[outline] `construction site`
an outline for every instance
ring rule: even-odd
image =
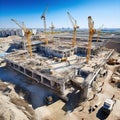
[[[69,119],[78,120],[102,119],[100,120],[106,119],[102,114],[94,110],[102,108],[102,105],[106,99],[110,100],[115,104],[112,113],[112,115],[108,116],[108,120],[120,120],[120,113],[119,115],[120,107],[120,60],[120,55],[115,49],[111,49],[106,47],[108,37],[104,35],[100,35],[101,29],[97,30],[94,27],[94,22],[91,16],[88,16],[88,31],[83,35],[81,32],[78,36],[77,30],[79,27],[69,12],[67,14],[73,27],[73,31],[72,34],[68,33],[55,33],[53,22],[51,25],[51,32],[46,32],[46,21],[45,10],[41,18],[44,23],[44,32],[33,36],[31,30],[27,29],[24,24],[19,24],[15,19],[10,19],[21,28],[24,32],[24,36],[17,39],[13,39],[7,43],[4,41],[4,37],[0,39],[0,51],[5,52],[5,48],[6,44],[10,47],[12,46],[12,51],[1,57],[1,76],[2,74],[3,63],[7,69],[16,71],[20,76],[22,75],[27,77],[29,81],[33,82],[38,85],[46,87],[48,90],[52,90],[58,97],[60,99],[54,102],[54,97],[50,95],[46,96],[48,106],[39,106],[36,113],[37,117],[33,118],[31,117],[24,119],[48,120],[65,120]],[[3,88],[0,88],[1,94]],[[41,92],[40,90],[35,92]],[[42,116],[42,110],[44,114]],[[51,115],[55,113],[57,115]]]

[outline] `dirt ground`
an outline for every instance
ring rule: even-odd
[[[36,114],[39,115],[37,114],[41,115],[43,111],[45,111],[43,116],[42,114],[42,119],[45,120],[76,120],[100,120],[102,118],[99,114],[99,112],[106,98],[110,98],[114,95],[113,94],[117,97],[115,97],[116,102],[114,106],[113,110],[110,114],[106,119],[107,120],[120,120],[120,113],[119,115],[120,107],[120,89],[114,88],[109,84],[109,81],[112,75],[112,71],[110,70],[108,70],[108,74],[104,80],[103,78],[104,83],[102,92],[96,95],[96,96],[93,100],[89,101],[85,101],[87,102],[80,104],[82,105],[78,107],[71,112],[66,112],[62,109],[64,105],[65,104],[61,101],[59,101],[47,107],[40,108],[36,109]],[[94,112],[90,113],[89,112],[88,110],[90,106],[94,106],[96,105],[99,107],[97,108],[96,108]]]
[[[111,85],[110,82],[111,78],[116,67],[118,67],[118,65],[113,65],[115,66],[110,65],[106,65],[106,69],[108,70],[107,76],[104,77],[99,79],[101,81],[99,82],[104,82],[104,84],[102,87],[102,91],[96,95],[94,99],[89,101],[87,100],[83,103],[82,103],[76,108],[72,111],[67,111],[67,113],[64,109],[65,104],[66,103],[61,100],[59,100],[52,104],[47,106],[45,105],[44,105],[40,107],[37,106],[37,107],[33,109],[29,103],[28,105],[28,102],[24,100],[25,99],[15,92],[14,86],[13,84],[0,81],[0,120],[98,120],[102,119],[101,120],[107,119],[105,120],[120,120],[120,89],[115,86]],[[101,115],[101,108],[106,98],[111,98],[114,94],[115,96],[115,98],[114,98],[116,102],[111,113],[105,118],[102,117],[104,117],[102,113]],[[91,106],[95,107],[95,105],[99,106],[91,113],[89,113],[89,107]],[[32,90],[34,90],[31,88],[32,93],[33,92],[32,97],[35,97],[35,91],[37,94],[39,89],[35,89],[34,93]],[[117,58],[118,54],[119,53],[115,53],[112,57],[114,58],[120,59],[120,57],[118,58]],[[37,97],[38,101],[40,100],[38,95]],[[18,79],[18,77],[16,74],[16,79]],[[6,50],[9,48],[5,48]],[[32,87],[34,86],[30,86],[28,87]],[[36,101],[33,102],[36,103]]]
[[[30,105],[29,107],[29,104],[21,97],[16,93],[14,89],[14,85],[10,84],[11,83],[1,82],[0,80],[0,120],[33,120],[35,119],[35,115],[34,111]]]
[[[83,103],[78,107],[72,111],[65,112],[63,109],[65,103],[60,100],[55,103],[51,105],[46,107],[46,106],[39,108],[35,110],[36,116],[41,116],[42,120],[105,120],[103,119],[110,120],[120,120],[120,89],[116,87],[113,87],[110,83],[111,78],[114,71],[116,67],[120,66],[120,65],[113,65],[115,66],[110,65],[106,65],[106,69],[108,70],[107,76],[103,77],[105,78],[100,78],[100,82],[104,82],[104,85],[102,87],[102,91],[96,95],[94,99],[90,101],[86,101]],[[112,98],[113,95],[115,95],[115,97],[114,99],[116,102],[111,113],[107,116],[103,116],[105,115],[101,112],[101,109],[106,98]],[[91,113],[88,112],[90,106],[94,107],[95,105],[99,106]],[[117,58],[117,56],[120,54],[116,53],[111,57]],[[118,58],[119,59],[120,59],[120,57]],[[44,115],[43,113],[44,110]]]

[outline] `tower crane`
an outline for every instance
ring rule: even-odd
[[[48,44],[48,38],[46,38],[46,12],[48,8],[47,6],[43,12],[42,16],[41,17],[41,21],[42,19],[44,23],[44,27],[45,39],[45,44]]]
[[[44,25],[44,33],[46,33],[46,12],[48,8],[49,7],[46,7],[42,14],[41,19],[42,21],[43,19]]]
[[[88,23],[89,31],[89,35],[88,46],[87,50],[86,63],[88,63],[90,58],[91,51],[92,41],[93,35],[95,34],[96,30],[94,28],[94,21],[93,21],[91,16],[88,16]]]
[[[97,43],[101,32],[101,30],[104,25],[102,23],[102,25],[97,31],[97,41],[96,41]]]
[[[32,32],[30,30],[25,27],[24,23],[23,22],[21,26],[16,20],[12,19],[10,20],[12,21],[20,27],[24,32],[24,36],[26,37],[28,45],[28,51],[31,58],[32,56],[32,50],[30,36],[31,38]]]
[[[77,21],[73,18],[69,12],[67,12],[68,15],[73,27],[74,31],[73,36],[72,45],[75,46],[76,44],[76,35],[77,29],[80,27],[77,25]]]
[[[51,31],[52,35],[54,31],[55,26],[54,28],[53,22],[51,22],[51,27],[50,25]]]

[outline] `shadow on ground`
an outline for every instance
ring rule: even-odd
[[[67,95],[69,96],[67,96],[68,98],[69,99],[63,107],[62,109],[67,112],[70,111],[72,112],[75,108],[79,106],[80,104],[81,103],[85,100],[83,99],[82,98],[82,94],[80,90],[79,91],[77,87],[74,91],[75,92],[73,92]]]
[[[96,115],[96,117],[100,119],[100,120],[104,120],[108,118],[106,117],[108,117],[110,113],[106,113],[104,112],[102,106],[98,111]]]

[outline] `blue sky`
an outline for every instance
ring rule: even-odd
[[[87,28],[88,26],[87,18],[90,14],[91,15],[95,23],[95,27],[98,28],[99,28],[103,23],[105,28],[120,28],[120,0],[0,0],[0,28],[17,28],[17,24],[16,26],[10,19],[13,18],[20,22],[24,21],[27,27],[43,28],[43,22],[40,18],[40,17],[46,6],[48,6],[48,10],[46,14],[47,27],[49,27],[51,23],[52,21],[57,29],[58,26],[59,27],[72,27],[72,26],[68,17],[66,13],[69,11],[73,17],[77,20],[77,22],[81,29],[82,28]]]

